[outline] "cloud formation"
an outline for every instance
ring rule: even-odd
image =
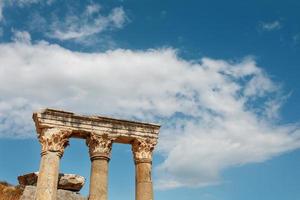
[[[276,21],[268,22],[261,22],[261,25],[260,23],[262,30],[266,31],[270,31],[279,30],[282,26],[281,22],[277,20]]]
[[[86,7],[83,13],[78,15],[73,13],[66,15],[64,19],[57,18],[53,21],[51,25],[50,30],[47,35],[47,36],[51,38],[55,38],[61,40],[80,40],[92,35],[106,31],[112,29],[117,29],[122,28],[125,23],[127,19],[126,15],[122,7],[117,7],[113,9],[107,16],[103,16],[100,12],[102,7],[98,4],[91,4]]]
[[[33,4],[42,3],[47,3],[48,5],[52,4],[55,0],[3,0],[6,1],[7,4],[21,6],[21,7]]]
[[[16,42],[25,43],[30,44],[31,42],[31,35],[26,31],[18,31],[14,30],[12,31],[13,35],[12,40]]]
[[[33,4],[42,3],[47,3],[49,5],[55,1],[56,0],[0,0],[0,22],[4,19],[3,12],[4,7],[7,6],[15,6],[22,7]]]
[[[247,58],[236,62],[204,58],[199,61],[185,60],[179,57],[174,49],[151,49],[143,51],[136,51],[121,49],[99,53],[83,53],[71,51],[60,46],[42,41],[32,45],[29,40],[18,39],[11,43],[0,44],[0,137],[34,137],[35,133],[31,116],[32,112],[38,108],[49,107],[59,108],[86,114],[102,114],[125,118],[159,122],[162,126],[159,144],[157,151],[164,159],[155,169],[157,176],[156,181],[159,188],[164,189],[179,187],[199,187],[218,183],[223,180],[219,177],[223,170],[234,166],[263,161],[279,154],[299,148],[300,144],[300,129],[295,125],[278,125],[272,122],[285,96],[280,91],[280,86],[273,82],[262,69],[258,67],[253,58]],[[28,38],[26,33],[19,32],[15,38]]]

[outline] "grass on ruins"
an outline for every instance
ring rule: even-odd
[[[0,200],[19,200],[23,192],[23,190],[19,187],[21,186],[14,186],[4,181],[0,181]]]

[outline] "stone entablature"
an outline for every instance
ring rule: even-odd
[[[43,129],[48,128],[60,128],[64,130],[68,130],[72,131],[72,137],[87,138],[92,133],[101,135],[104,134],[110,135],[116,138],[115,142],[122,143],[126,143],[130,144],[134,139],[143,138],[150,138],[157,139],[160,127],[159,125],[155,124],[139,122],[117,119],[107,117],[99,116],[91,116],[77,115],[71,112],[69,112],[51,109],[48,108],[39,112],[34,113],[33,116],[38,134],[41,134]]]

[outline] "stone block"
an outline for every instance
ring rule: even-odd
[[[57,200],[87,200],[87,198],[82,196],[77,192],[68,191],[66,190],[58,189],[57,194]],[[34,200],[34,199],[36,188],[35,186],[26,186],[22,195],[20,199],[21,200]]]
[[[60,189],[72,191],[80,191],[80,190],[83,186],[85,182],[85,178],[81,176],[74,174],[63,174],[61,173],[59,174],[58,189]],[[18,177],[19,184],[24,187],[25,186],[36,186],[38,177],[38,172],[32,172],[34,173],[30,173],[19,176]]]

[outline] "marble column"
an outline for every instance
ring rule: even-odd
[[[107,135],[102,135],[91,133],[89,137],[87,138],[86,142],[89,148],[89,152],[91,161],[91,170],[90,181],[89,196],[89,200],[107,200],[108,186],[108,163],[110,159],[110,157],[112,145],[114,138],[112,138]]]
[[[68,130],[63,130],[55,128],[47,129],[42,130],[42,131],[38,137],[42,147],[40,167],[37,184],[37,187],[35,196],[35,200],[57,200],[57,190],[59,170],[59,163],[62,156],[65,148],[68,144],[68,140],[72,132]]]
[[[152,153],[157,142],[156,140],[150,139],[136,139],[132,144],[132,149],[135,163],[136,183],[136,200],[153,200],[153,190],[151,173],[152,169]]]

